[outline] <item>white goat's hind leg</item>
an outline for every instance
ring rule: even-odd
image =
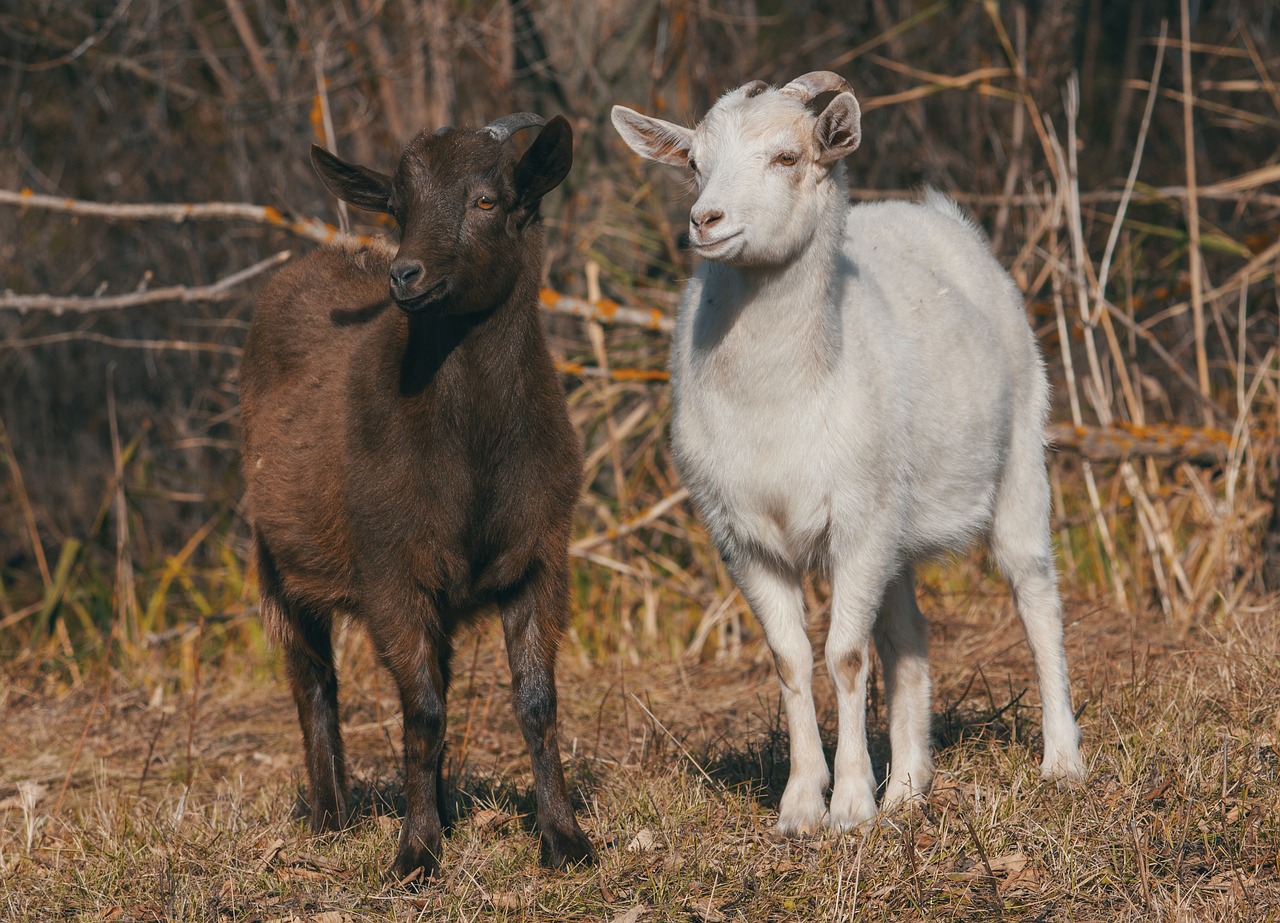
[[[992,548],[997,564],[1012,586],[1015,604],[1033,656],[1042,705],[1042,731],[1044,750],[1041,775],[1044,779],[1067,783],[1083,780],[1085,773],[1079,750],[1080,734],[1072,708],[1064,644],[1063,617],[1057,582],[1057,573],[1049,536],[1049,490],[1042,460],[1042,450],[1037,442],[1032,452],[1019,453],[1015,445],[998,494],[992,526]]]
[[[835,780],[827,822],[835,830],[849,830],[873,819],[876,813],[875,784],[867,746],[866,729],[867,688],[869,648],[876,612],[885,588],[885,578],[879,575],[879,569],[859,566],[863,562],[838,561],[833,577],[832,615],[826,646],[826,661],[837,691],[839,734],[835,766]]]
[[[780,681],[790,740],[791,769],[779,810],[778,832],[788,837],[815,832],[821,827],[825,810],[824,793],[830,783],[830,775],[820,738],[812,692],[813,650],[805,630],[804,599],[799,575],[783,575],[764,563],[749,560],[736,562],[732,573],[763,628],[774,657]]]
[[[1056,584],[1056,571],[1051,558],[1045,558],[1036,568],[1009,577],[1014,589],[1015,603],[1033,654],[1042,704],[1044,755],[1041,774],[1044,779],[1067,783],[1083,780],[1085,772],[1079,750],[1080,734],[1071,704],[1068,670],[1064,651],[1062,611]]]
[[[884,669],[891,750],[890,774],[882,801],[882,810],[888,810],[910,799],[926,793],[932,780],[933,766],[930,747],[931,691],[928,656],[928,626],[917,605],[914,581],[914,569],[909,566],[889,585],[874,630],[875,645]]]

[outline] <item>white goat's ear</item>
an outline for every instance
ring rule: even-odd
[[[842,92],[834,97],[818,117],[814,132],[818,153],[817,161],[825,165],[833,163],[853,152],[861,142],[860,107],[852,92]]]
[[[616,105],[612,108],[611,117],[612,123],[626,144],[640,156],[669,165],[687,166],[693,135],[693,131],[669,122],[643,115],[626,107]]]

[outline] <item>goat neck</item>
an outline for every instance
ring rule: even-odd
[[[536,280],[523,272],[510,296],[489,311],[444,315],[400,314],[397,322],[403,326],[404,346],[399,369],[399,393],[403,396],[416,396],[432,385],[448,364],[458,365],[458,372],[473,377],[481,373],[489,383],[498,385],[515,380],[512,371],[537,343]]]
[[[791,259],[779,264],[740,264],[703,260],[695,277],[701,281],[699,300],[695,304],[690,344],[695,360],[731,343],[742,344],[735,351],[753,344],[771,344],[757,359],[781,370],[832,370],[840,352],[840,310],[842,273],[837,273],[848,207],[845,164],[837,162],[820,185],[819,218],[813,235]]]

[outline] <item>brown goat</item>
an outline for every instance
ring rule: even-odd
[[[402,231],[398,253],[385,246],[323,248],[287,266],[274,277],[258,300],[242,364],[243,459],[265,622],[280,643],[303,733],[310,787],[310,823],[315,831],[338,829],[347,818],[347,789],[331,640],[335,613],[362,622],[398,687],[403,707],[406,811],[392,873],[399,878],[435,871],[441,851],[442,768],[452,639],[457,628],[493,602],[500,608],[513,683],[514,706],[532,758],[543,865],[558,867],[593,858],[593,848],[575,820],[560,761],[556,725],[555,656],[567,616],[569,531],[581,480],[582,454],[541,328],[537,308],[544,238],[538,203],[567,176],[572,160],[572,130],[561,116],[550,121],[518,162],[503,142],[517,129],[544,124],[538,116],[517,113],[476,131],[447,128],[419,134],[404,151],[394,177],[348,163],[314,146],[312,163],[329,190],[352,205],[393,215]]]

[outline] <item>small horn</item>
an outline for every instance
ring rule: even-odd
[[[741,87],[740,90],[748,99],[759,95],[769,88],[769,84],[762,80],[757,79],[749,82]]]
[[[530,127],[543,126],[546,122],[541,116],[527,112],[521,112],[502,117],[485,126],[482,130],[488,133],[498,142],[505,142],[517,131]]]
[[[806,103],[823,93],[829,92],[833,93],[852,92],[852,89],[845,79],[836,73],[828,71],[818,71],[805,74],[793,80],[783,87],[781,92],[791,95]]]

